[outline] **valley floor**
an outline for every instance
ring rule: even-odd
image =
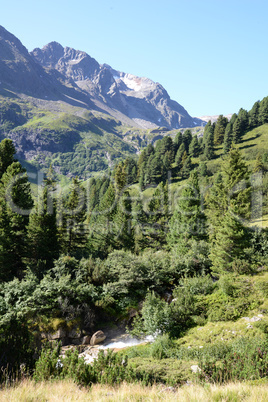
[[[255,384],[249,383],[232,383],[221,386],[205,384],[204,386],[196,385],[185,385],[177,389],[160,385],[149,387],[145,387],[138,384],[123,384],[116,388],[103,385],[93,385],[92,388],[83,388],[76,385],[72,382],[65,381],[45,382],[36,383],[33,381],[25,380],[18,385],[0,390],[0,400],[12,402],[34,402],[47,401],[45,402],[80,401],[117,402],[120,401],[172,401],[189,402],[194,401],[198,402],[215,401],[230,401],[241,401],[260,402],[268,400],[268,382]]]

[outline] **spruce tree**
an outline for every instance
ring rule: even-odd
[[[260,119],[259,117],[260,105],[260,101],[256,101],[258,102],[255,102],[252,108],[249,112],[249,125],[251,129],[252,129],[258,126],[259,124]]]
[[[223,148],[224,154],[227,154],[231,148],[232,143],[233,139],[232,124],[233,123],[229,122],[226,127],[224,137],[224,143]]]
[[[237,117],[233,125],[232,133],[233,131],[232,141],[236,144],[240,143],[240,142],[243,132],[242,133],[241,123],[240,119]]]
[[[211,128],[207,133],[204,146],[204,156],[205,160],[210,160],[214,158],[215,157],[214,144],[214,132]]]
[[[187,156],[187,155],[184,143],[182,143],[179,148],[176,154],[175,160],[176,168],[177,166],[177,171],[179,171],[182,167],[182,159],[184,154],[186,153],[186,158]]]
[[[16,152],[13,142],[9,139],[5,139],[1,141],[0,146],[0,179],[8,167],[9,166],[14,162],[15,162],[14,156]]]
[[[147,225],[146,235],[150,242],[150,246],[154,248],[159,249],[166,243],[166,229],[168,217],[169,210],[168,189],[168,182],[165,186],[162,181],[158,186],[153,195],[148,205],[148,216],[147,221],[149,225]]]
[[[189,152],[189,147],[193,137],[192,134],[191,130],[187,129],[183,134],[182,139],[185,146],[185,149],[188,155]]]
[[[262,157],[260,153],[258,153],[253,169],[252,173],[260,173],[264,171],[265,170]]]
[[[232,271],[233,264],[235,260],[243,260],[245,257],[245,249],[250,246],[249,239],[249,232],[247,228],[243,226],[243,225],[232,213],[229,209],[221,220],[221,224],[218,226],[216,234],[211,246],[210,258],[213,264],[212,271],[217,274],[221,274],[225,272],[229,272]]]
[[[183,165],[181,171],[182,178],[184,178],[184,179],[189,177],[193,166],[192,165],[191,158],[190,156],[186,158],[183,157],[182,162]],[[186,151],[184,155],[185,157],[186,155]]]
[[[62,251],[66,254],[71,255],[77,254],[78,252],[82,250],[85,245],[87,237],[87,233],[85,223],[87,210],[86,193],[80,182],[77,178],[74,178],[68,195],[66,198],[59,200],[60,202],[58,209],[58,217],[57,217],[59,228],[59,239]]]
[[[213,271],[216,273],[221,273],[232,270],[232,265],[235,259],[243,259],[245,254],[245,250],[249,245],[248,229],[244,225],[243,220],[249,216],[250,210],[250,201],[251,189],[248,179],[249,173],[246,165],[238,149],[232,148],[229,153],[223,167],[223,174],[218,176],[207,198],[208,212],[210,227],[210,257],[213,264]]]
[[[175,137],[174,142],[174,152],[176,156],[177,151],[182,143],[182,133],[180,132],[178,132]]]
[[[132,207],[130,194],[128,191],[124,191],[122,195],[117,199],[116,207],[116,211],[112,222],[114,227],[113,228],[114,237],[113,240],[113,247],[119,249],[127,249],[131,250],[134,244],[133,233],[131,222]]]
[[[115,168],[114,176],[117,190],[120,193],[127,183],[127,178],[126,165],[122,162],[120,162]]]
[[[105,257],[110,252],[114,249],[115,245],[114,238],[117,232],[114,230],[114,226],[113,222],[117,209],[116,205],[117,201],[116,190],[111,182],[105,194],[100,201],[99,205],[96,206],[91,215],[88,224],[89,235],[88,240],[88,248],[90,253],[99,257]]]
[[[240,109],[238,113],[238,118],[240,121],[241,128],[242,134],[245,134],[246,130],[247,131],[249,124],[249,115],[247,111],[245,109],[241,108]]]
[[[2,176],[0,187],[0,200],[1,204],[0,221],[2,224],[0,228],[0,254],[1,268],[2,272],[0,277],[10,280],[15,276],[22,277],[25,266],[25,259],[27,256],[27,227],[29,220],[29,214],[33,205],[30,185],[26,171],[19,162],[13,162],[6,170]]]
[[[139,253],[150,245],[150,239],[149,241],[147,234],[146,236],[146,231],[148,224],[148,219],[146,214],[143,208],[143,205],[141,197],[135,197],[135,201],[133,202],[132,209],[132,228],[134,245],[134,250],[136,254],[140,254]]]
[[[57,227],[56,210],[56,204],[52,197],[50,185],[46,184],[42,192],[41,199],[39,199],[37,204],[30,214],[28,229],[28,244],[29,248],[27,260],[31,270],[41,279],[44,274],[51,268],[53,267],[53,261],[59,257],[58,231]]]
[[[228,123],[228,119],[222,115],[220,115],[217,120],[215,127],[214,134],[214,143],[215,145],[219,145],[223,143],[224,139],[225,130]]]
[[[171,218],[169,223],[168,244],[171,247],[178,244],[182,250],[187,249],[189,240],[191,239],[200,240],[205,239],[207,234],[206,218],[202,209],[201,199],[197,172],[193,170],[188,184],[182,190],[177,203],[174,213]]]
[[[209,120],[204,129],[203,140],[203,146],[205,145],[208,135],[212,132],[213,135],[214,133],[214,126],[211,122],[211,120]]]
[[[266,97],[260,102],[259,115],[259,124],[261,125],[267,123],[268,123],[268,97]]]
[[[189,147],[189,155],[192,157],[198,157],[200,153],[200,148],[197,136],[195,135],[194,135]]]

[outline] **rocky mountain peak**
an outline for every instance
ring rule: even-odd
[[[90,57],[87,53],[68,47],[63,48],[59,43],[55,42],[51,42],[43,47],[42,49],[38,48],[34,49],[31,53],[35,60],[43,66],[47,68],[55,69],[66,76],[71,78],[75,81],[79,80],[84,80],[88,78],[92,78],[96,71],[99,71],[100,67],[96,60]]]
[[[13,90],[44,99],[63,99],[74,104],[82,104],[86,107],[107,113],[124,123],[142,128],[150,128],[165,127],[169,129],[178,129],[184,127],[194,127],[197,123],[180,104],[170,98],[166,90],[162,85],[147,78],[115,70],[107,64],[100,65],[97,61],[85,52],[68,47],[64,47],[56,42],[50,42],[42,48],[35,48],[30,54],[17,38],[0,26],[0,70],[1,82]]]

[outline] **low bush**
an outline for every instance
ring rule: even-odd
[[[33,378],[37,381],[42,381],[54,379],[70,379],[80,385],[90,385],[95,383],[115,385],[124,382],[133,382],[140,381],[145,385],[152,384],[155,379],[149,374],[140,369],[137,373],[132,367],[128,366],[128,357],[109,350],[107,352],[100,350],[97,358],[90,365],[84,362],[84,358],[79,358],[77,350],[67,352],[64,358],[60,355],[61,345],[59,344],[53,347],[48,344],[43,349],[39,358],[36,363]]]
[[[227,349],[224,356],[219,359],[218,355],[211,356],[205,355],[199,358],[199,366],[201,370],[198,377],[202,380],[219,383],[234,381],[241,381],[250,379],[253,380],[257,380],[263,378],[268,377],[268,340],[241,338],[231,344],[229,350]]]

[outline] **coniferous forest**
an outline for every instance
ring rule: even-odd
[[[133,382],[140,381],[144,384],[163,383],[174,386],[194,379],[219,383],[229,381],[260,380],[268,377],[268,224],[268,97],[255,103],[250,111],[242,109],[229,120],[221,114],[215,123],[209,121],[199,137],[190,128],[178,131],[142,148],[140,154],[118,161],[113,167],[84,180],[74,176],[69,186],[61,188],[52,164],[46,171],[41,186],[32,185],[26,170],[16,158],[16,150],[12,141],[6,138],[0,142],[0,373],[2,383],[28,375],[38,380],[69,378],[80,384]],[[61,361],[61,344],[53,336],[60,331],[68,335],[59,337],[64,345],[70,343],[70,332],[80,333],[80,339],[97,331],[115,327],[123,329],[133,336],[142,339],[149,335],[154,336],[155,342],[115,352],[99,352],[99,357],[90,365],[78,356],[78,347]]]

